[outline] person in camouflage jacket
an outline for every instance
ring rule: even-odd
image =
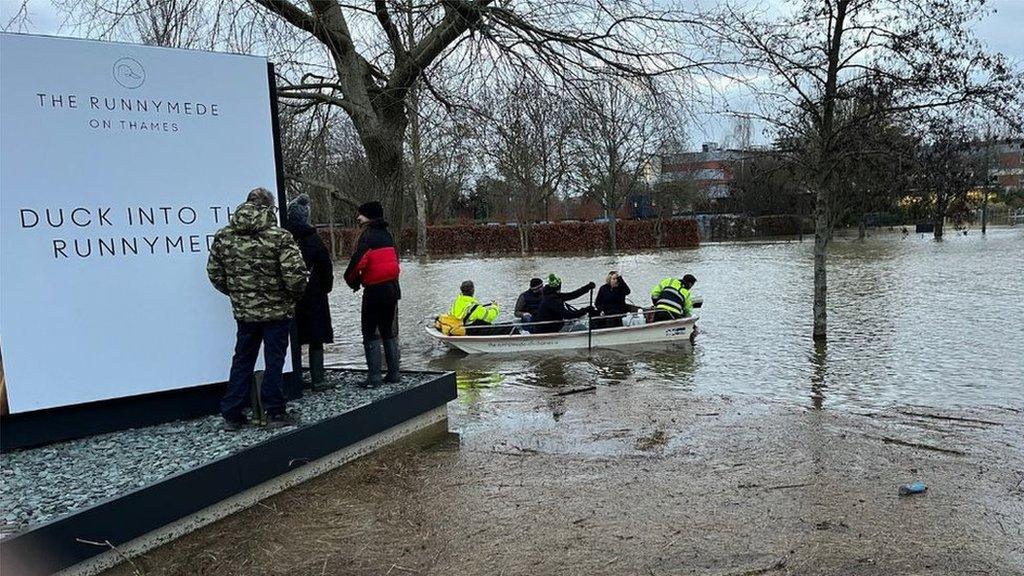
[[[286,402],[282,389],[282,372],[295,305],[302,296],[308,281],[308,273],[298,247],[292,235],[276,224],[273,195],[262,187],[251,191],[246,202],[237,207],[231,216],[229,224],[217,232],[211,247],[207,268],[209,279],[217,290],[229,296],[238,328],[235,348],[227,391],[220,405],[227,430],[236,430],[247,423],[243,410],[248,402],[251,380],[261,344],[264,348],[265,371],[261,392],[261,400],[270,427],[280,427],[295,423],[285,411]]]

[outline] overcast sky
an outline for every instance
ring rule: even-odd
[[[1024,68],[1024,0],[989,0],[989,6],[996,11],[975,25],[977,36],[992,50],[1003,53],[1013,60],[1019,68]],[[50,0],[28,0],[29,18],[25,32],[52,35],[68,34],[66,30],[61,30],[61,22]],[[690,130],[691,146],[698,146],[701,141],[721,141],[732,132],[731,121],[723,117],[709,117]],[[0,0],[0,27],[5,27],[22,4],[21,0]],[[764,142],[765,138],[758,133],[754,135],[754,142]],[[768,2],[783,2],[786,0],[768,0]]]

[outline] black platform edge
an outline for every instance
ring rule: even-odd
[[[0,416],[0,451],[5,452],[133,428],[139,428],[177,420],[191,419],[219,412],[219,403],[226,387],[226,381],[179,389],[61,407]],[[302,396],[295,371],[284,374],[286,396],[292,399]]]
[[[419,372],[437,375],[434,379],[331,418],[278,435],[244,450],[107,500],[0,541],[0,572],[5,576],[27,576],[53,573],[73,566],[108,551],[105,547],[78,541],[105,542],[119,546],[228,498],[446,404],[457,397],[455,373]]]

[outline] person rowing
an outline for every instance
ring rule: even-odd
[[[450,315],[460,319],[465,326],[488,326],[494,323],[500,312],[499,306],[493,301],[486,305],[482,304],[474,297],[475,289],[474,283],[469,279],[460,284],[460,294],[454,302],[450,310]]]

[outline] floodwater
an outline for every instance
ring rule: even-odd
[[[694,250],[608,256],[469,257],[423,262],[403,261],[401,327],[405,367],[457,371],[460,390],[437,437],[419,438],[370,455],[155,550],[111,575],[276,574],[512,574],[795,574],[818,575],[965,574],[1020,575],[1024,566],[1024,471],[1024,354],[1024,229],[995,229],[985,238],[974,232],[942,241],[880,233],[863,242],[837,238],[830,255],[830,339],[826,348],[811,342],[811,242],[713,243]],[[693,273],[703,302],[696,345],[525,356],[468,356],[443,349],[423,332],[424,320],[447,309],[464,279],[475,280],[481,300],[495,299],[507,310],[531,277],[558,273],[569,288],[602,278],[612,268],[625,274],[638,305],[661,276]],[[333,365],[363,366],[358,324],[359,296],[346,289],[339,272],[332,300],[338,343],[329,350]],[[896,487],[912,481],[927,482],[927,495],[902,498]],[[588,393],[558,395],[584,385],[597,385]]]
[[[829,265],[829,340],[825,347],[811,341],[812,241],[784,241],[706,244],[697,249],[612,255],[565,255],[518,257],[475,257],[403,262],[400,320],[404,368],[457,371],[463,396],[475,397],[492,387],[558,387],[596,384],[610,386],[639,381],[687,393],[742,395],[815,407],[846,409],[868,409],[910,404],[949,407],[982,407],[1020,401],[1024,385],[1024,229],[995,228],[984,237],[975,231],[936,242],[929,236],[879,232],[863,241],[839,237],[831,245]],[[531,277],[557,273],[568,290],[592,281],[600,284],[609,270],[619,270],[632,288],[631,301],[648,306],[650,288],[665,276],[692,273],[699,279],[694,292],[704,300],[695,347],[677,346],[540,355],[468,355],[447,350],[423,333],[426,321],[449,307],[463,280],[472,279],[481,301],[496,300],[502,307],[502,319],[510,319],[514,302]],[[331,356],[335,365],[361,366],[362,350],[358,330],[358,296],[349,291],[340,278],[344,263],[339,263],[332,305],[337,338]],[[587,305],[587,295],[575,302]]]

